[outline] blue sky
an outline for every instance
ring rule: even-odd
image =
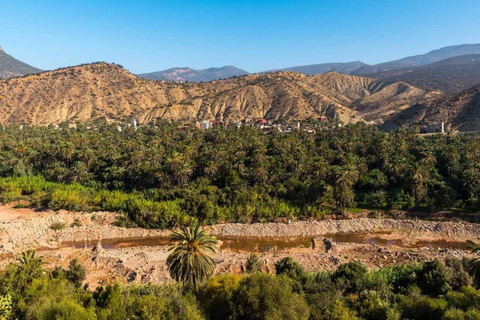
[[[359,60],[368,63],[377,63],[426,52],[447,45],[480,42],[480,0],[393,0],[373,1],[363,0],[301,1],[224,0],[220,1],[104,0],[62,0],[0,0],[0,46],[13,56],[41,69],[51,69],[96,61],[116,62],[136,73],[155,71],[182,66],[197,68],[232,65],[254,72],[277,68],[326,62],[341,62]]]

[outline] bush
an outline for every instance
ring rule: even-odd
[[[85,268],[81,265],[79,264],[77,259],[72,259],[74,260],[71,260],[68,268],[65,272],[65,277],[70,281],[77,287],[80,287],[85,280],[86,278],[86,272]]]
[[[285,275],[291,278],[292,279],[299,281],[305,276],[305,271],[302,266],[295,261],[290,257],[287,257],[280,260],[276,263],[275,264],[276,274],[279,275]]]
[[[480,309],[480,290],[476,290],[474,287],[469,286],[461,288],[459,292],[450,292],[446,295],[446,299],[449,304],[449,306],[466,311],[472,308]]]
[[[240,276],[233,274],[223,275],[210,278],[203,286],[198,294],[199,302],[209,319],[217,320],[229,319],[232,315],[232,297],[239,285],[241,278]]]
[[[451,274],[444,264],[440,260],[436,259],[437,260],[429,261],[424,263],[421,270],[420,269],[417,275],[418,277],[418,283],[423,293],[434,296],[445,294],[452,289],[449,284],[451,281]]]
[[[287,277],[270,275],[258,273],[251,276],[246,277],[241,280],[238,288],[234,293],[232,298],[233,308],[233,314],[232,319],[258,319],[273,320],[282,319],[286,320],[309,319],[309,308],[304,298],[299,294],[293,292],[293,281]]]
[[[401,314],[402,318],[416,320],[436,320],[441,319],[445,310],[447,306],[447,302],[443,299],[434,299],[427,296],[420,295],[420,292],[413,290],[408,296],[404,296],[400,298],[399,307]]]
[[[246,271],[246,272],[250,273],[261,272],[262,270],[262,263],[260,260],[258,255],[254,253],[251,253],[249,257],[247,259],[245,267]]]
[[[50,229],[57,231],[60,230],[64,229],[67,226],[63,223],[59,222],[55,222],[50,225]]]
[[[358,261],[351,261],[347,263],[340,265],[337,269],[332,275],[332,279],[337,285],[348,293],[354,293],[359,291],[359,290],[364,284],[367,271],[366,267]]]
[[[473,280],[472,278],[465,269],[464,265],[462,260],[455,258],[449,258],[445,260],[445,266],[449,269],[451,277],[450,278],[449,284],[452,290],[458,290],[463,287],[469,286],[473,284]]]

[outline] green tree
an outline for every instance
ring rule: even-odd
[[[280,319],[287,320],[308,319],[310,311],[306,302],[302,295],[293,292],[293,281],[285,276],[277,276],[258,273],[251,276],[246,277],[241,280],[238,288],[233,295],[232,300],[233,304],[233,314],[232,319],[237,320],[275,320]]]
[[[199,224],[196,224],[191,227],[183,227],[178,231],[174,231],[170,240],[176,244],[170,249],[170,253],[167,259],[167,265],[172,278],[188,286],[198,289],[199,285],[205,281],[208,277],[212,275],[215,268],[215,265],[210,255],[216,253],[216,246],[217,242],[216,238],[207,234],[205,230],[201,230]]]

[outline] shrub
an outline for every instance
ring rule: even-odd
[[[302,266],[295,261],[290,257],[287,257],[280,260],[275,264],[276,274],[279,275],[285,275],[293,279],[298,281],[302,279],[305,275],[305,271]]]
[[[283,319],[285,320],[308,319],[310,311],[303,296],[293,292],[293,281],[285,276],[277,276],[258,273],[244,278],[240,281],[238,289],[234,293],[232,298],[233,308],[233,314],[232,319],[261,319],[270,320]]]
[[[469,286],[461,288],[459,292],[450,292],[446,295],[446,299],[450,306],[466,311],[471,308],[475,308],[480,309],[480,290],[476,290],[474,287]]]
[[[64,223],[60,222],[55,222],[50,225],[50,229],[57,231],[60,230],[64,229],[67,226]]]
[[[82,226],[82,224],[79,219],[75,219],[72,223],[71,225],[70,223],[70,227],[75,228],[73,227],[77,227],[77,228]]]
[[[68,268],[65,272],[65,277],[70,281],[77,287],[80,287],[86,278],[86,271],[84,267],[80,264],[79,264],[77,259],[72,259],[74,260],[71,260]]]
[[[424,263],[421,270],[420,269],[417,275],[418,277],[418,283],[423,293],[434,296],[437,295],[441,295],[447,293],[451,288],[449,284],[451,280],[451,276],[450,272],[446,267],[440,260],[436,259],[437,260],[429,261]]]
[[[241,279],[240,275],[231,274],[226,275],[222,275],[210,278],[201,289],[198,295],[199,302],[209,319],[217,320],[229,319],[232,315],[232,297],[235,291],[238,287]]]
[[[473,284],[473,280],[472,278],[465,269],[462,260],[455,258],[449,258],[445,260],[445,266],[449,269],[451,277],[450,276],[449,284],[452,289],[457,290],[463,287],[469,286]]]
[[[262,270],[262,264],[260,260],[258,255],[255,253],[251,253],[249,257],[247,259],[245,267],[246,271],[246,272],[250,273],[261,272]]]
[[[416,293],[416,294],[401,297],[399,304],[399,308],[401,312],[402,318],[416,320],[437,320],[441,318],[447,305],[446,301],[442,299],[435,299],[425,296]]]
[[[365,266],[358,261],[351,261],[347,263],[340,265],[337,269],[332,275],[332,279],[337,285],[348,293],[358,292],[358,289],[362,287],[364,283],[367,270]]]

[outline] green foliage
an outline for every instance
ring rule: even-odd
[[[205,230],[201,230],[199,224],[196,224],[191,227],[183,227],[178,231],[172,232],[171,240],[174,244],[167,259],[167,265],[172,278],[196,289],[213,274],[215,267],[213,260],[209,255],[215,253],[217,241],[215,237],[208,235]]]
[[[238,288],[234,293],[232,298],[233,306],[233,314],[232,319],[250,319],[254,320],[259,319],[266,320],[283,319],[287,320],[300,319],[309,319],[309,308],[304,298],[299,294],[293,292],[293,281],[287,277],[283,276],[274,277],[276,276],[258,273],[244,278],[240,282]]]
[[[161,285],[124,286],[117,284],[97,288],[93,292],[81,286],[85,275],[84,270],[74,259],[66,270],[58,266],[50,273],[44,271],[40,259],[31,251],[22,253],[17,263],[8,265],[0,274],[0,320],[15,319],[97,319],[102,320],[145,319],[179,319],[184,320],[221,319],[261,319],[366,320],[433,319],[462,319],[467,320],[480,319],[480,290],[471,286],[454,287],[444,295],[437,296],[431,292],[427,296],[416,286],[424,283],[424,274],[438,274],[442,269],[461,270],[457,260],[447,261],[446,265],[432,261],[368,271],[357,261],[342,265],[331,273],[326,272],[312,273],[301,269],[292,259],[284,259],[278,264],[280,275],[257,273],[248,275],[226,274],[211,277],[196,289],[192,285],[187,291],[183,286],[169,284]],[[428,276],[429,279],[443,279]],[[418,278],[412,275],[418,273]]]
[[[55,222],[50,225],[50,229],[54,230],[55,231],[61,230],[67,227],[66,226],[64,223],[59,222]]]
[[[13,310],[13,301],[11,295],[8,294],[0,296],[0,320],[7,320],[11,318]]]
[[[240,276],[232,274],[227,275],[222,275],[210,278],[201,289],[198,294],[198,297],[200,304],[204,309],[208,319],[217,320],[229,319],[232,315],[233,311],[232,298],[234,293],[238,288],[241,278]]]
[[[183,294],[179,288],[174,286],[166,286],[160,287],[151,285],[136,287],[122,287],[115,285],[116,286],[99,287],[93,295],[97,306],[97,315],[99,320],[147,319],[186,320],[200,320],[204,318],[197,304],[195,297],[188,293]]]
[[[401,312],[402,318],[417,320],[432,320],[441,319],[445,310],[447,306],[447,302],[443,299],[436,299],[421,295],[420,294],[419,290],[411,290],[408,296],[401,296],[399,304],[399,308]]]
[[[357,292],[364,284],[367,271],[366,267],[362,265],[359,261],[351,261],[347,263],[340,265],[337,269],[332,275],[332,279],[339,287],[344,289],[347,293]]]
[[[275,265],[275,267],[277,275],[281,275],[283,274],[295,280],[301,280],[305,275],[305,271],[302,266],[295,261],[290,257],[286,257],[278,261]]]
[[[445,294],[451,289],[450,285],[451,279],[451,275],[450,271],[440,260],[436,259],[436,260],[426,262],[418,273],[418,282],[419,286],[423,293],[435,296]]]
[[[245,266],[246,272],[250,273],[261,272],[262,270],[262,262],[261,262],[259,257],[258,254],[254,253],[251,253],[249,257],[247,259]]]
[[[84,125],[75,129],[61,128],[26,127],[22,130],[7,127],[0,138],[0,200],[4,202],[25,201],[35,207],[81,211],[107,210],[124,212],[121,225],[154,228],[164,228],[188,225],[194,219],[206,224],[218,221],[267,221],[298,216],[320,217],[333,211],[342,213],[360,203],[368,208],[408,209],[415,206],[432,210],[448,209],[452,206],[477,211],[480,207],[480,162],[474,160],[480,148],[480,139],[478,135],[421,136],[412,131],[402,130],[392,133],[379,132],[375,127],[359,124],[336,128],[324,127],[315,134],[300,131],[285,135],[274,134],[266,135],[260,130],[250,127],[206,130],[180,130],[173,124],[164,123],[160,126],[144,126],[135,131],[128,129],[118,133],[117,127],[104,124],[97,130],[88,130]]]

